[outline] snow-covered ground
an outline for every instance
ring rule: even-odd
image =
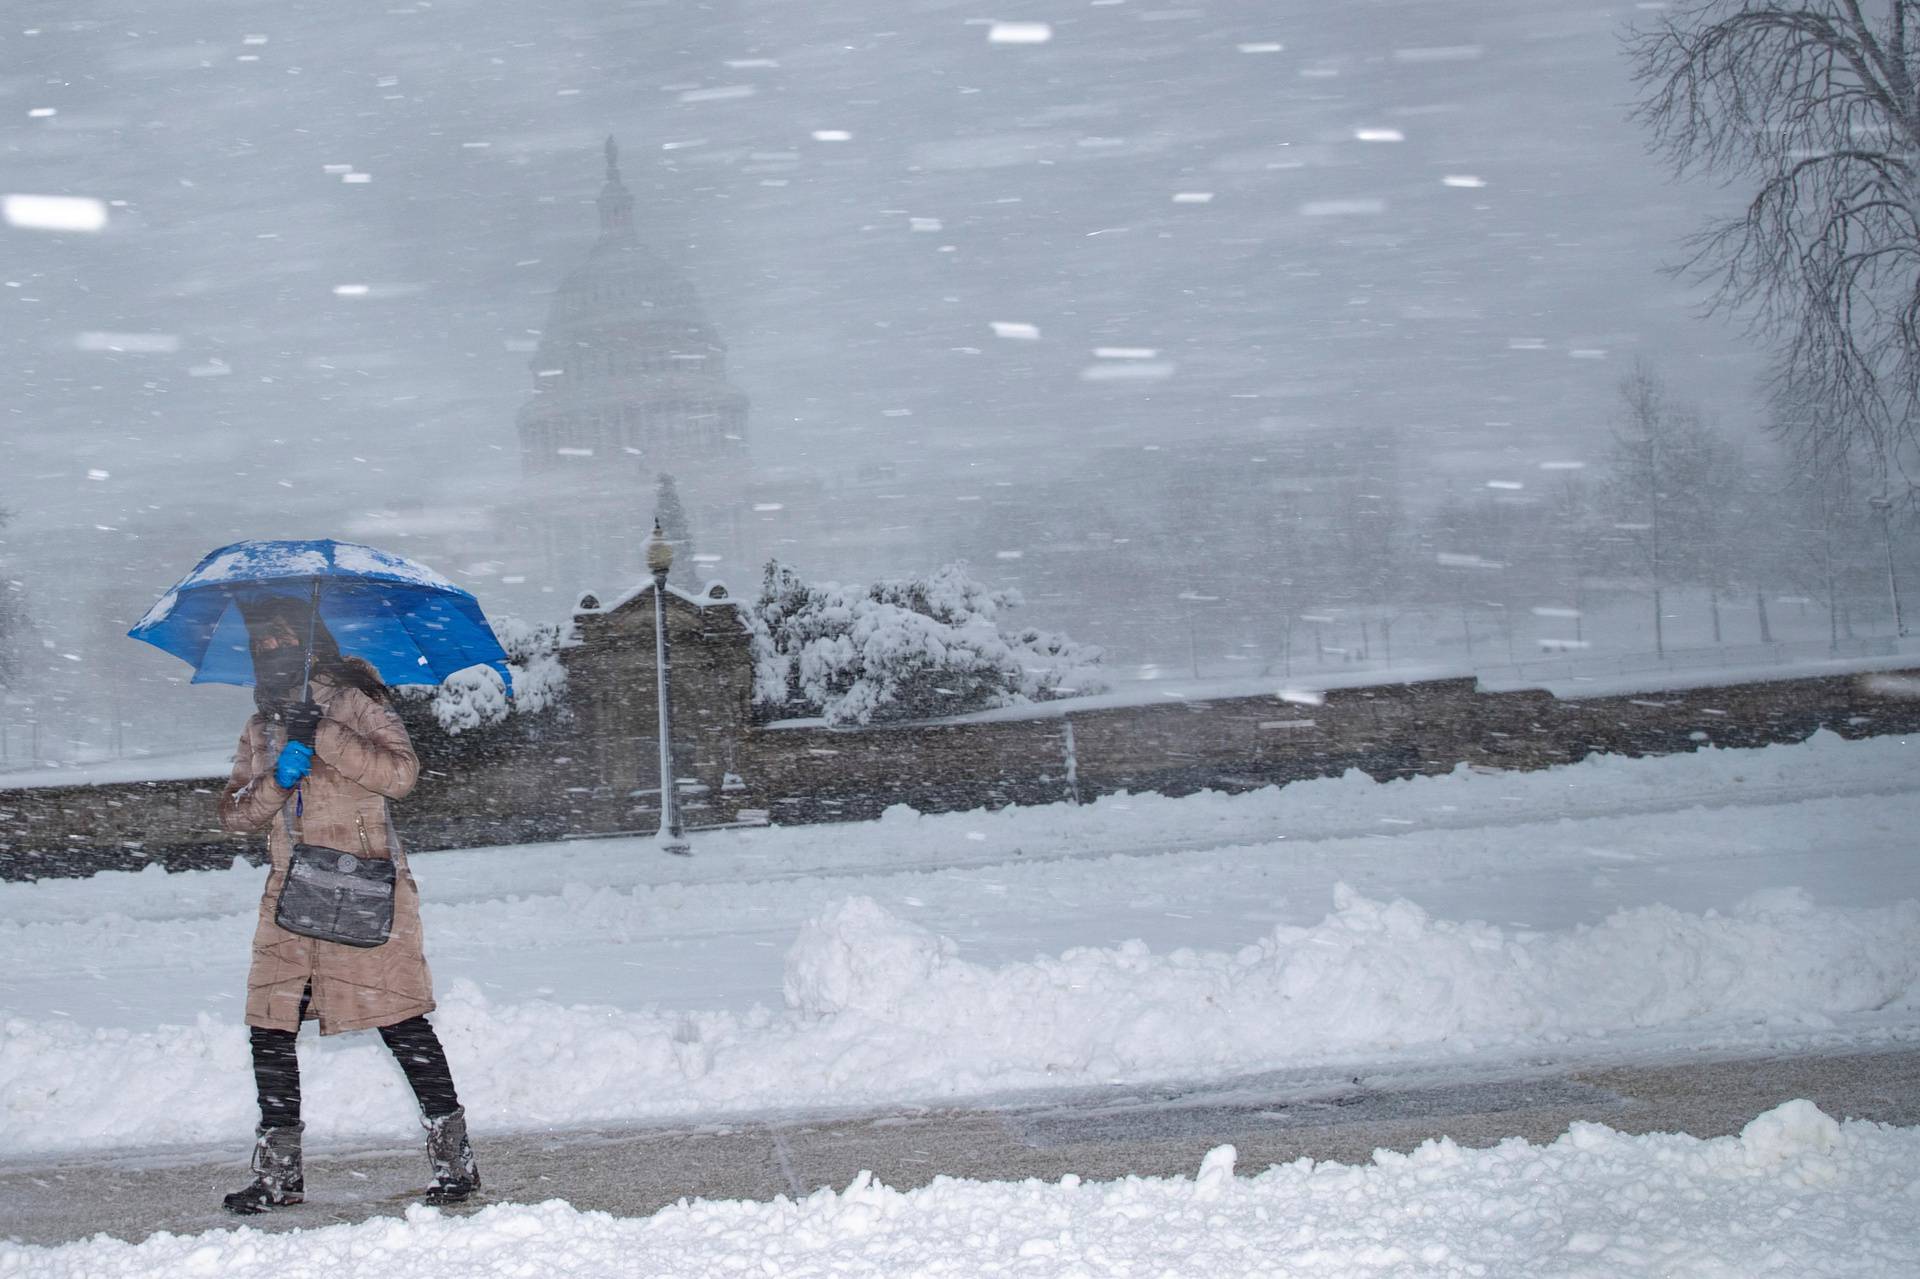
[[[416,864],[443,1004],[436,1016],[476,1126],[489,1130],[674,1115],[856,1105],[1297,1067],[1491,1069],[1517,1058],[1628,1058],[1684,1048],[1825,1047],[1920,1040],[1920,798],[1911,739],[1820,736],[1800,745],[1375,783],[1358,774],[1240,796],[1119,796],[1086,806],[922,816],[896,809],[874,824],[713,832],[690,861],[660,857],[645,840],[573,842],[422,856]],[[0,1275],[420,1274],[1244,1275],[1614,1275],[1911,1274],[1920,1268],[1920,1233],[1912,1228],[1920,1131],[1836,1120],[1796,1101],[1754,1119],[1739,1137],[1628,1136],[1580,1123],[1554,1144],[1465,1151],[1444,1140],[1356,1167],[1302,1162],[1233,1178],[1231,1147],[1214,1151],[1192,1179],[933,1184],[903,1194],[871,1181],[766,1204],[687,1202],[635,1221],[544,1202],[270,1234],[243,1229],[125,1243],[102,1237],[50,1248],[0,1244]],[[229,871],[0,885],[0,1155],[244,1139],[254,1117],[239,1001],[261,872],[239,863]],[[309,1130],[321,1142],[411,1126],[405,1084],[371,1035],[305,1043]]]
[[[923,816],[899,808],[873,824],[714,832],[689,860],[663,858],[644,840],[572,842],[421,856],[415,864],[442,1004],[436,1018],[476,1125],[494,1129],[745,1110],[845,1106],[1327,1064],[1467,1063],[1518,1054],[1880,1042],[1920,1038],[1920,867],[1910,850],[1920,811],[1909,738],[1847,742],[1826,734],[1800,745],[1642,760],[1603,758],[1540,773],[1451,775],[1378,785],[1359,774],[1234,797],[1115,797],[1087,806]],[[253,1101],[239,1008],[261,872],[238,862],[232,870],[168,876],[156,871],[0,887],[0,1154],[223,1139],[249,1129]],[[309,1128],[317,1138],[407,1130],[411,1100],[374,1036],[306,1040]]]
[[[577,1211],[562,1201],[492,1207],[464,1220],[419,1207],[396,1219],[271,1235],[248,1229],[191,1236],[159,1234],[135,1246],[103,1236],[49,1250],[0,1243],[0,1272],[20,1279],[170,1275],[379,1277],[448,1274],[498,1276],[706,1275],[965,1276],[1008,1274],[1040,1279],[1097,1276],[1452,1276],[1793,1275],[1908,1276],[1920,1269],[1920,1234],[1912,1227],[1920,1130],[1834,1120],[1802,1100],[1760,1115],[1737,1137],[1627,1136],[1582,1123],[1546,1147],[1513,1140],[1476,1152],[1440,1139],[1406,1155],[1382,1152],[1366,1167],[1302,1161],[1236,1179],[1232,1146],[1209,1152],[1193,1179],[980,1183],[944,1179],[902,1194],[861,1175],[844,1189],[766,1203],[684,1201],[641,1220]]]

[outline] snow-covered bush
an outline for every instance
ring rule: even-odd
[[[754,636],[756,704],[822,715],[834,724],[857,724],[945,715],[1099,690],[1104,686],[1094,675],[1102,650],[1056,634],[1029,629],[1002,631],[999,618],[1020,602],[1015,591],[992,591],[968,575],[965,564],[950,564],[929,575],[880,582],[864,587],[805,583],[791,567],[774,560],[767,565],[761,596],[747,615]]]
[[[534,714],[559,704],[564,694],[566,674],[557,654],[562,638],[562,626],[554,623],[526,623],[510,616],[491,619],[493,629],[508,657],[515,692],[510,702],[500,676],[490,667],[474,666],[450,676],[431,693],[434,719],[450,736],[503,721],[511,711]]]

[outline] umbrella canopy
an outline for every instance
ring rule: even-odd
[[[254,671],[241,607],[276,599],[306,603],[317,600],[318,614],[344,654],[368,660],[389,685],[436,684],[455,672],[476,665],[490,666],[512,690],[506,654],[472,595],[424,565],[363,545],[323,539],[302,541],[245,541],[214,550],[152,606],[128,634],[185,660],[196,669],[192,681],[252,686]]]

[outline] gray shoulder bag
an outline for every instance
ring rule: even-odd
[[[276,904],[275,922],[283,930],[324,941],[359,948],[377,947],[388,940],[393,923],[397,870],[396,859],[373,857],[362,816],[355,814],[364,856],[296,841],[291,815],[283,805],[282,813],[291,847],[290,865]]]

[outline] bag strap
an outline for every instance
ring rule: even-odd
[[[382,796],[383,810],[382,816],[387,836],[386,840],[389,857],[400,870],[410,872],[402,843],[392,820],[390,801]],[[302,842],[294,830],[293,807],[293,796],[283,803],[280,811],[289,838],[289,856],[294,845]],[[364,825],[364,817],[356,811],[356,824],[360,839],[362,855],[371,857],[370,843]],[[293,795],[298,796],[301,792],[297,787]],[[304,817],[301,824],[304,829]]]

